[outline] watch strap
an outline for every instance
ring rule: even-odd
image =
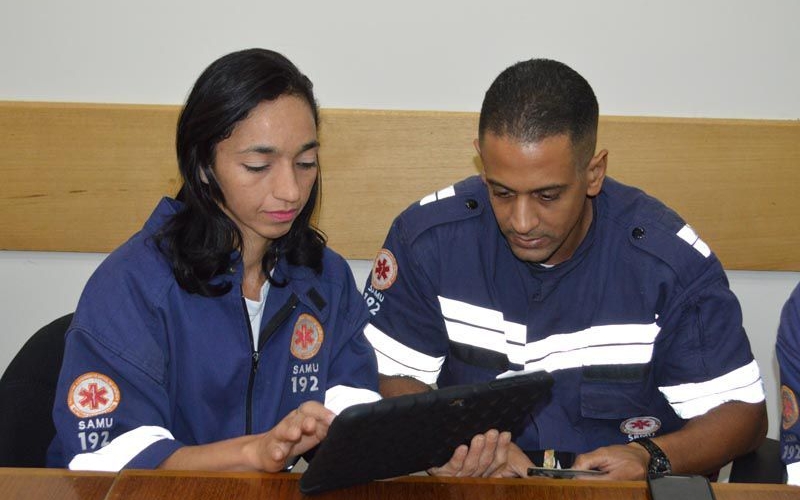
[[[638,438],[633,441],[646,449],[650,456],[648,467],[648,476],[661,476],[669,474],[672,472],[671,463],[661,448],[649,438],[644,437],[642,438]]]

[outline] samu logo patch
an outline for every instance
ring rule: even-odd
[[[316,318],[309,314],[303,313],[298,318],[294,326],[290,349],[292,354],[297,358],[303,360],[309,359],[316,355],[322,345],[324,338],[324,334],[322,326]]]
[[[112,379],[98,372],[88,372],[77,377],[69,389],[67,400],[70,411],[79,418],[85,418],[113,412],[119,404],[121,396],[119,388]]]
[[[392,252],[387,249],[383,248],[378,253],[374,261],[371,281],[372,287],[376,290],[384,290],[389,288],[397,278],[398,270],[397,262]]]
[[[658,418],[651,416],[641,416],[627,419],[620,424],[620,431],[623,433],[628,435],[631,440],[641,437],[652,436],[661,428],[661,422]]]
[[[793,426],[798,420],[798,416],[799,412],[797,399],[793,390],[785,385],[781,385],[782,409],[782,426],[783,430],[787,430]]]

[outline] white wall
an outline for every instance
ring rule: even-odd
[[[535,56],[557,58],[573,66],[593,83],[603,114],[705,117],[800,119],[800,66],[798,62],[800,3],[794,0],[728,1],[672,0],[668,2],[621,1],[449,1],[409,0],[398,2],[340,0],[336,1],[274,2],[252,0],[227,2],[141,0],[136,2],[32,0],[0,3],[0,100],[156,103],[181,103],[196,77],[209,62],[226,52],[250,46],[270,47],[286,54],[313,79],[322,107],[456,110],[477,111],[486,88],[499,71],[515,61]],[[0,339],[0,368],[4,367],[24,341],[37,327],[74,308],[83,284],[103,256],[95,254],[62,254],[0,251],[0,316],[4,325]],[[777,436],[778,408],[774,340],[780,306],[800,277],[799,273],[730,272],[733,289],[743,303],[746,326],[763,371],[769,397],[770,436]],[[361,285],[369,263],[356,262]]]

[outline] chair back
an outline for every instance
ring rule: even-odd
[[[11,362],[0,380],[0,467],[44,467],[47,449],[55,434],[52,412],[57,382],[64,355],[65,334],[74,314],[70,313],[41,328],[26,342]]]
[[[766,483],[781,484],[786,482],[786,470],[781,458],[780,442],[774,439],[766,438],[760,447],[752,452],[737,458],[732,463],[729,479],[731,483]]]

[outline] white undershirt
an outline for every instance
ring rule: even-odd
[[[260,297],[258,301],[245,297],[245,301],[250,321],[253,340],[253,346],[257,351],[259,343],[260,325],[264,309],[269,288],[269,281],[266,279],[260,291]]]

